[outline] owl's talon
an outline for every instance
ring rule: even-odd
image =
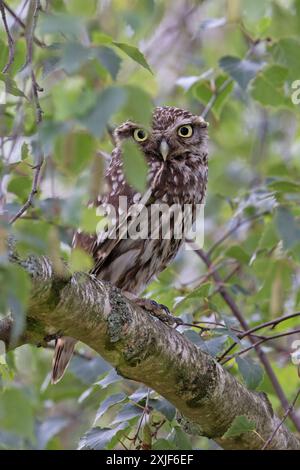
[[[165,305],[157,303],[157,302],[151,299],[137,298],[139,299],[135,299],[135,303],[144,309],[152,315],[170,326],[177,326],[183,323],[181,319],[173,316]]]

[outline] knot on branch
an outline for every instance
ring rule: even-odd
[[[206,432],[204,430],[201,425],[193,421],[187,419],[187,418],[177,411],[176,415],[176,419],[178,423],[187,434],[194,436],[201,436],[210,438]]]

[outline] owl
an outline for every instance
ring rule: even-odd
[[[127,121],[115,129],[114,136],[116,146],[112,152],[110,163],[105,175],[106,192],[90,203],[92,206],[113,207],[117,216],[114,221],[115,238],[109,236],[109,230],[94,235],[78,232],[74,235],[73,246],[82,248],[93,257],[94,265],[91,273],[101,280],[108,281],[122,290],[124,294],[138,303],[151,313],[157,314],[161,306],[150,300],[138,297],[154,276],[158,275],[173,259],[183,243],[183,238],[174,236],[176,221],[170,224],[170,236],[163,237],[161,231],[162,218],[158,218],[157,236],[153,237],[150,224],[146,224],[152,216],[152,209],[162,204],[172,206],[183,207],[186,203],[193,208],[204,201],[206,191],[208,170],[207,125],[203,118],[188,111],[174,107],[156,107],[153,112],[151,129],[149,130],[131,121]],[[123,169],[122,150],[124,143],[129,140],[135,142],[142,152],[148,166],[147,188],[143,195],[137,192],[126,180]],[[126,236],[122,232],[124,221],[120,217],[120,196],[126,197],[128,209],[141,202],[145,205],[144,218],[140,224],[146,226],[146,234],[141,238]],[[56,340],[52,372],[52,383],[59,382],[72,356],[76,340],[63,336]],[[135,217],[131,215],[126,217],[132,222]]]

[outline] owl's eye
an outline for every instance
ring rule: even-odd
[[[177,131],[177,132],[179,136],[184,138],[191,137],[193,133],[193,127],[190,125],[184,125],[180,127],[179,127]]]
[[[135,129],[133,135],[134,139],[138,142],[142,142],[146,140],[148,138],[148,134],[145,130],[140,128],[141,129]]]

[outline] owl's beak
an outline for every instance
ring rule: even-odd
[[[160,149],[160,153],[162,156],[164,161],[166,161],[167,157],[169,153],[169,146],[165,139],[163,139],[160,144],[159,151]]]

